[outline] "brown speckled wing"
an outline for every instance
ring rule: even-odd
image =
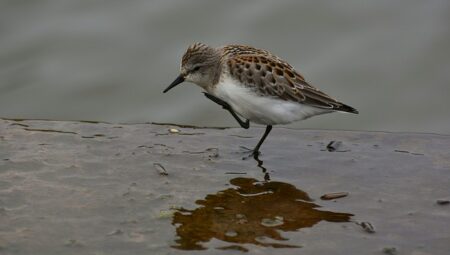
[[[293,67],[281,59],[273,55],[266,51],[246,46],[238,46],[233,45],[224,47],[225,57],[224,61],[229,69],[231,75],[241,82],[246,86],[251,88],[261,95],[277,97],[281,99],[300,103],[326,109],[356,113],[356,110],[332,98],[309,84],[305,81],[304,77],[297,73]]]

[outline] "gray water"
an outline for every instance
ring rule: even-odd
[[[165,122],[212,126],[238,126],[229,114],[203,97],[198,87],[187,83],[163,95],[162,90],[177,76],[180,58],[188,44],[198,41],[216,46],[232,43],[240,43],[268,49],[288,61],[302,73],[310,83],[360,111],[360,115],[340,114],[324,115],[291,125],[296,128],[312,128],[450,133],[450,48],[450,1],[360,1],[206,1],[96,0],[42,0],[38,1],[0,0],[0,117],[13,118],[84,120],[115,122]]]

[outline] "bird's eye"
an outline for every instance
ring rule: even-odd
[[[200,70],[200,66],[198,66],[194,68],[193,71],[197,71]]]

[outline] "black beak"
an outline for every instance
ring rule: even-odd
[[[167,88],[162,92],[165,93],[177,85],[185,81],[185,79],[183,75],[181,73]]]

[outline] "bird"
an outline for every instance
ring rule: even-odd
[[[286,124],[303,120],[318,115],[334,112],[344,112],[358,114],[356,109],[329,96],[306,81],[304,77],[287,62],[268,51],[250,46],[237,44],[232,44],[219,47],[214,47],[201,43],[194,43],[188,47],[181,60],[180,75],[162,92],[165,93],[185,81],[193,83],[201,87],[205,96],[210,100],[220,105],[231,114],[241,127],[246,129],[250,128],[250,122],[267,126],[264,133],[250,154],[255,158],[260,155],[260,148],[272,129],[273,125]]]

